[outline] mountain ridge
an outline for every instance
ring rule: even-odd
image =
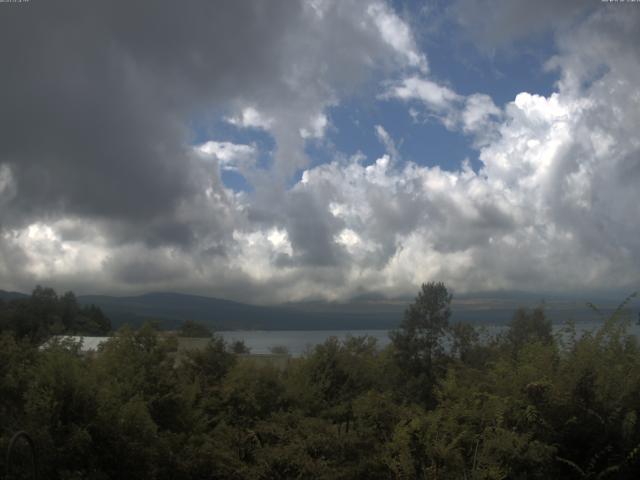
[[[215,330],[346,330],[389,329],[397,327],[403,318],[404,311],[413,299],[399,299],[391,300],[378,297],[364,297],[348,302],[328,302],[318,301],[292,302],[276,305],[258,305],[205,296],[172,292],[150,292],[140,295],[118,296],[94,294],[77,296],[81,305],[95,304],[111,319],[114,329],[126,324],[136,327],[148,321],[157,321],[163,329],[176,329],[186,320],[196,320]],[[475,295],[454,295],[452,307],[452,322],[462,321],[477,324],[503,324],[509,321],[518,307],[532,308],[543,302],[549,318],[557,323],[572,317],[575,321],[597,319],[596,313],[587,308],[584,301],[573,299],[569,296],[558,296],[544,302],[545,295],[527,294],[521,296],[514,292],[497,292]],[[595,301],[604,313],[613,311],[620,301]],[[0,290],[0,299],[28,298],[28,294]],[[632,306],[632,314],[637,317],[637,306]]]

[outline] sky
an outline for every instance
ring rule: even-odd
[[[640,3],[591,0],[502,0],[408,1],[358,0],[128,1],[34,0],[0,4],[0,289],[30,291],[37,283],[78,293],[135,294],[153,291],[185,292],[264,304],[309,300],[346,301],[366,294],[395,299],[414,295],[422,282],[442,281],[456,293],[508,291],[565,293],[632,292],[640,286]]]

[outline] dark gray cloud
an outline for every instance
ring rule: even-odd
[[[343,299],[355,294],[411,295],[422,280],[443,279],[459,290],[626,287],[637,282],[640,269],[637,198],[640,150],[635,130],[640,121],[640,95],[633,79],[640,77],[637,43],[640,10],[597,8],[591,2],[495,2],[457,2],[459,19],[478,40],[494,48],[550,27],[556,32],[557,53],[547,64],[560,74],[555,94],[546,97],[523,93],[501,109],[486,95],[463,96],[433,81],[408,27],[385,3],[375,1],[265,2],[261,0],[218,2],[32,2],[0,5],[0,54],[3,61],[0,95],[0,288],[30,289],[36,282],[88,292],[128,293],[155,290],[185,291],[267,303],[308,298]],[[443,97],[441,122],[470,136],[479,153],[482,170],[447,171],[404,162],[382,125],[376,129],[389,154],[378,159],[336,154],[334,161],[311,167],[305,149],[310,141],[321,142],[325,128],[332,128],[328,109],[369,79],[380,80],[377,99],[395,100],[383,91],[391,85],[415,85],[406,95],[428,102]],[[259,129],[272,139],[274,148],[236,144],[207,127],[208,147],[195,147],[194,122],[226,120],[240,128]],[[250,194],[224,188],[220,171],[239,171],[255,189]],[[303,170],[302,179],[292,185],[293,175]]]
[[[197,1],[179,2],[162,0],[153,2],[93,1],[34,2],[3,8],[0,17],[0,54],[4,73],[0,77],[0,132],[0,162],[10,168],[18,193],[3,206],[5,223],[59,213],[137,221],[171,214],[179,202],[202,189],[202,170],[189,154],[190,133],[185,126],[206,109],[224,108],[228,102],[248,92],[257,92],[281,81],[283,43],[300,13],[299,2],[224,1],[220,2]],[[189,236],[166,226],[168,240],[183,241]],[[155,236],[163,236],[161,227]]]
[[[303,265],[316,266],[333,266],[342,264],[346,258],[342,258],[341,250],[334,240],[334,236],[339,230],[341,222],[333,217],[326,208],[326,197],[315,197],[304,191],[298,191],[292,193],[285,217],[287,221],[286,226],[292,246],[299,254],[299,260]]]
[[[199,288],[208,284],[225,291],[237,284],[259,283],[245,269],[261,262],[243,262],[255,248],[254,232],[262,242],[267,260],[284,265],[334,266],[336,271],[310,277],[342,277],[338,266],[346,260],[342,248],[333,242],[336,221],[325,211],[323,199],[287,192],[291,175],[309,163],[304,150],[306,138],[321,138],[327,123],[324,110],[369,77],[372,71],[399,67],[426,68],[425,59],[416,49],[409,29],[384,2],[220,1],[105,2],[68,0],[3,6],[0,18],[0,53],[4,72],[0,79],[0,243],[5,254],[0,261],[0,278],[22,288],[36,281],[117,290],[123,288]],[[251,152],[244,148],[246,165],[238,167],[257,189],[252,197],[226,190],[220,179],[220,165],[233,159],[219,157],[220,151],[205,159],[194,151],[193,124],[238,117],[248,108],[267,119],[260,124],[274,140],[273,165],[253,171]],[[263,233],[284,228],[296,252],[267,252],[272,244]]]

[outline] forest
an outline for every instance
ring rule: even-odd
[[[640,472],[640,344],[628,330],[631,320],[625,313],[631,296],[593,332],[578,336],[570,319],[555,335],[542,307],[517,311],[505,332],[485,339],[473,325],[450,322],[452,297],[443,283],[424,283],[397,329],[391,332],[391,345],[380,349],[371,337],[331,338],[299,358],[291,358],[285,370],[259,364],[237,354],[215,333],[204,350],[194,351],[176,363],[177,340],[149,324],[136,330],[123,326],[92,356],[82,355],[78,344],[59,342],[39,348],[50,333],[104,333],[110,330],[108,320],[94,307],[78,307],[71,293],[59,297],[49,289],[37,289],[29,300],[0,302],[0,467],[11,478],[30,478],[27,447],[18,445],[10,466],[3,457],[13,433],[25,430],[34,441],[39,478],[54,479],[521,479],[550,478],[585,479],[636,479]],[[184,331],[198,332],[192,323]]]

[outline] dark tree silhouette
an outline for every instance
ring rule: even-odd
[[[442,282],[430,282],[422,285],[420,290],[414,302],[407,309],[403,320],[398,330],[393,331],[390,335],[395,351],[395,358],[402,372],[411,378],[405,382],[410,389],[413,396],[428,403],[432,401],[433,386],[437,376],[440,360],[443,355],[443,347],[442,342],[449,328],[449,319],[451,314],[450,305],[452,296]]]

